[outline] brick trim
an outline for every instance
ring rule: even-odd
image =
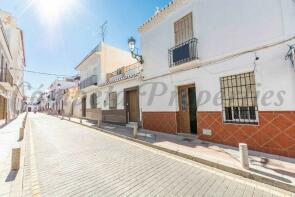
[[[291,157],[295,157],[295,111],[259,111],[259,125],[243,125],[237,124],[223,123],[222,114],[221,112],[197,112],[198,126],[198,131],[200,139],[229,145],[234,146],[238,146],[239,143],[247,143],[250,149],[283,156]],[[208,136],[202,135],[202,129],[212,129],[212,136]]]
[[[142,113],[143,119],[143,128],[155,131],[163,132],[172,134],[176,134],[177,132],[177,112],[144,112]]]

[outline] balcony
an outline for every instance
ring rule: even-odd
[[[197,44],[198,40],[196,38],[192,38],[194,39],[189,40],[170,49],[169,50],[169,66],[170,68],[189,62],[198,59],[198,55]]]
[[[86,79],[80,82],[80,89],[84,89],[91,86],[96,86],[97,84],[97,75],[91,75],[93,76],[89,77]]]
[[[0,67],[0,82],[1,86],[2,86],[6,89],[8,90],[9,89],[13,86],[13,78],[9,70],[10,69],[1,69]]]
[[[110,83],[122,80],[133,77],[140,73],[142,68],[140,64],[138,63],[122,67],[111,73],[108,73],[107,76],[107,83]]]

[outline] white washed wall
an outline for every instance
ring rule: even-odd
[[[124,109],[124,89],[130,88],[134,87],[139,86],[140,81],[136,79],[132,79],[130,80],[122,81],[118,83],[108,85],[98,89],[101,95],[100,95],[98,99],[99,107],[103,110],[109,110],[109,105],[108,96],[110,92],[116,92],[117,94],[117,109]],[[104,105],[104,101],[106,101],[106,105]],[[139,106],[141,106],[141,103],[139,103]],[[141,102],[141,99],[139,99],[140,101],[138,102]]]
[[[156,82],[162,82],[167,84],[168,93],[154,98],[152,104],[148,104],[149,96],[142,97],[142,103],[143,111],[174,111],[178,110],[178,104],[177,97],[175,97],[176,102],[170,103],[172,91],[177,91],[177,86],[187,84],[196,83],[197,99],[200,98],[201,92],[208,91],[212,97],[220,91],[220,77],[254,70],[254,63],[255,53],[250,53],[216,64],[208,65],[201,68],[175,73],[170,72],[168,60],[168,49],[174,47],[174,32],[173,28],[174,22],[193,11],[194,36],[199,39],[198,50],[201,63],[212,59],[252,48],[261,46],[267,43],[271,43],[288,38],[295,35],[295,3],[291,0],[206,0],[188,0],[189,3],[178,8],[167,16],[160,20],[161,22],[148,29],[141,34],[142,42],[142,51],[145,62],[144,65],[144,73],[145,79],[161,76],[161,77],[146,81],[143,83]],[[285,60],[285,56],[288,50],[287,43],[275,47],[256,52],[260,59],[257,63],[256,76],[257,84],[257,90],[261,95],[268,90],[273,90],[276,95],[280,91],[285,91],[284,103],[278,107],[276,104],[279,99],[275,96],[269,100],[270,105],[262,106],[259,102],[259,110],[263,111],[286,110],[295,110],[295,75],[294,70],[289,62]],[[213,101],[202,105],[197,109],[200,111],[220,111],[222,106],[214,104]],[[150,92],[151,86],[145,85],[141,87],[141,92]],[[288,43],[289,44],[295,44],[294,40]],[[198,100],[197,103],[202,102]]]
[[[196,84],[197,103],[199,104],[198,111],[221,111],[220,98],[214,99],[214,98],[220,91],[220,77],[252,71],[254,70],[254,53],[249,53],[234,59],[221,63],[172,74],[146,81],[145,80],[141,88],[141,93],[148,94],[142,98],[143,111],[178,111],[178,98],[172,96],[177,90],[177,86],[189,84]],[[257,56],[261,59],[257,61],[257,65],[255,71],[257,88],[260,98],[258,98],[259,106],[260,111],[295,111],[295,71],[288,60],[285,60],[285,56],[288,50],[288,46],[284,44],[277,47],[257,52]],[[159,83],[156,94],[160,94],[163,89],[163,83],[167,88],[166,93],[160,96],[155,96],[151,105],[149,102],[149,97],[151,94],[151,83]],[[270,90],[276,94],[268,99],[263,99],[263,95]],[[286,92],[286,94],[282,94],[283,98],[283,103],[281,103],[278,94],[282,91]],[[204,103],[207,97],[205,96],[206,92],[210,93],[211,97],[209,102]],[[266,101],[266,105],[261,103],[262,99]],[[176,99],[171,103],[171,97]]]

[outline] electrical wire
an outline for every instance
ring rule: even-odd
[[[21,69],[10,67],[10,69],[14,70],[21,71],[29,73],[44,75],[50,76],[63,77],[72,77],[69,75],[64,75],[51,73],[41,72],[29,70]]]

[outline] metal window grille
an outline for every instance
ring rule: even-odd
[[[223,112],[224,122],[229,123],[252,124],[258,124],[258,111],[257,100],[256,87],[255,76],[254,72],[249,72],[247,73],[223,77],[221,79],[221,92],[222,98]]]

